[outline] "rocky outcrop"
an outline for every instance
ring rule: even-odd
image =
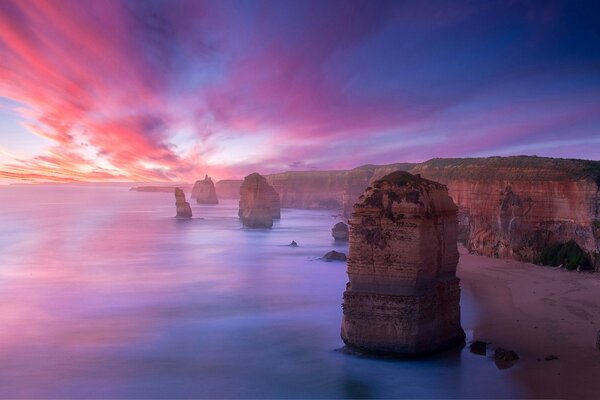
[[[349,229],[347,225],[343,222],[337,222],[332,229],[332,234],[333,238],[337,241],[348,241],[349,237]]]
[[[456,207],[449,195],[445,186],[398,170],[376,181],[367,189],[354,206],[351,222],[348,270],[349,281],[344,296],[341,336],[347,346],[374,353],[392,353],[404,356],[417,356],[429,353],[464,341],[465,335],[460,325],[460,290],[456,272],[458,260]]]
[[[204,180],[200,180],[196,181],[193,187],[191,197],[196,199],[197,204],[218,204],[218,200],[214,184],[211,178],[206,174]]]
[[[174,194],[176,201],[176,217],[181,218],[192,218],[192,211],[189,203],[186,201],[185,194],[180,188],[175,188]]]
[[[230,198],[239,199],[240,195],[240,188],[243,180],[236,180],[230,179],[232,180],[221,180],[215,183],[215,188],[218,198]]]
[[[271,228],[273,224],[273,219],[280,219],[280,202],[278,193],[268,183],[264,177],[257,173],[253,173],[245,177],[240,189],[239,216],[245,226],[253,228]]]
[[[600,268],[600,161],[573,160],[523,156],[508,157],[433,159],[423,163],[402,163],[386,165],[367,165],[345,171],[301,171],[270,175],[266,177],[281,194],[283,207],[302,208],[343,209],[344,216],[349,218],[355,203],[366,187],[379,178],[396,170],[407,171],[447,185],[450,195],[458,206],[459,238],[471,252],[494,257],[508,258],[537,263],[543,250],[553,245],[573,241],[588,253],[596,269]],[[229,181],[223,188],[233,186],[241,181]],[[220,196],[221,186],[221,180],[217,185],[217,191]]]
[[[347,259],[346,254],[341,252],[333,251],[328,251],[323,257],[324,260],[329,262],[332,261],[346,261]]]

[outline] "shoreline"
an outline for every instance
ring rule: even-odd
[[[596,398],[600,392],[600,351],[595,346],[597,334],[600,329],[600,274],[560,270],[512,260],[490,258],[470,254],[461,246],[457,274],[461,280],[461,289],[475,300],[477,316],[463,326],[467,332],[472,330],[472,339],[492,343],[488,347],[487,356],[493,363],[493,347],[500,347],[516,351],[520,359],[509,371],[513,378],[526,390],[525,397],[538,398],[566,398],[589,399]],[[559,359],[547,361],[545,357],[553,355]]]

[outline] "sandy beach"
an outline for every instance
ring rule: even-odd
[[[509,260],[495,259],[468,254],[462,247],[458,271],[464,296],[472,296],[478,315],[470,327],[468,322],[464,328],[472,331],[472,339],[492,343],[488,346],[487,357],[493,362],[494,347],[516,350],[521,359],[509,370],[516,380],[528,390],[528,398],[559,398],[596,399],[600,394],[600,351],[595,346],[597,332],[600,328],[600,274],[573,272]],[[552,360],[545,360],[550,354],[559,358]]]

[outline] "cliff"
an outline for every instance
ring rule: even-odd
[[[238,199],[240,196],[240,188],[242,184],[243,180],[233,180],[221,180],[215,183],[215,187],[216,193],[219,198],[229,198]]]
[[[459,207],[459,221],[462,238],[470,251],[483,255],[527,261],[537,261],[543,249],[557,243],[575,242],[589,253],[599,252],[600,248],[600,192],[600,162],[593,161],[543,158],[519,156],[515,157],[502,157],[455,159],[432,159],[415,167],[410,171],[447,185],[451,196]]]
[[[423,163],[401,163],[385,165],[367,165],[344,171],[296,171],[265,176],[281,195],[281,206],[292,208],[340,209],[346,217],[350,217],[354,203],[371,182],[393,171],[403,170],[447,185],[450,195],[458,206],[459,238],[473,252],[493,257],[512,258],[524,261],[536,262],[544,249],[555,244],[573,241],[590,254],[597,269],[600,265],[600,203],[600,161],[593,161],[522,156],[508,157],[433,159]],[[232,186],[240,181],[229,181],[227,185]],[[221,180],[216,186],[220,192]]]
[[[136,187],[131,187],[129,191],[147,192],[159,192],[174,193],[174,192],[177,187],[175,186],[138,186]],[[192,186],[188,185],[185,185],[181,186],[177,186],[180,188],[185,192],[190,191],[192,187]]]
[[[218,204],[218,200],[214,184],[211,178],[207,174],[203,180],[196,181],[193,187],[191,197],[196,199],[197,204]]]
[[[344,294],[343,315],[341,334],[346,345],[375,353],[392,353],[408,356],[423,355],[464,341],[465,335],[460,325],[460,290],[456,272],[458,260],[456,207],[444,185],[401,171],[397,171],[374,182],[356,202],[351,221],[348,275],[350,281]]]
[[[272,185],[280,196],[282,207],[287,208],[330,209],[339,209],[342,205],[344,190],[344,186],[348,175],[348,171],[293,171],[265,176],[270,185]]]
[[[253,228],[271,228],[273,224],[273,219],[280,219],[280,202],[278,194],[273,187],[269,185],[266,179],[258,173],[254,173],[245,177],[244,181],[240,187],[239,216],[245,226]]]

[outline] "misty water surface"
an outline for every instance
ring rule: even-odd
[[[0,187],[0,397],[321,397],[512,397],[520,393],[507,371],[499,371],[489,359],[471,354],[466,348],[418,361],[398,361],[358,358],[335,351],[343,346],[339,336],[342,295],[347,280],[344,263],[328,263],[317,259],[330,249],[347,252],[346,246],[334,243],[329,230],[337,220],[331,211],[282,210],[282,219],[270,230],[243,229],[237,218],[237,201],[223,200],[219,206],[201,206],[193,204],[194,220],[176,220],[172,194],[130,192],[124,187]],[[468,335],[477,317],[469,293],[463,291],[463,324]],[[293,239],[301,246],[296,249],[287,246]]]

